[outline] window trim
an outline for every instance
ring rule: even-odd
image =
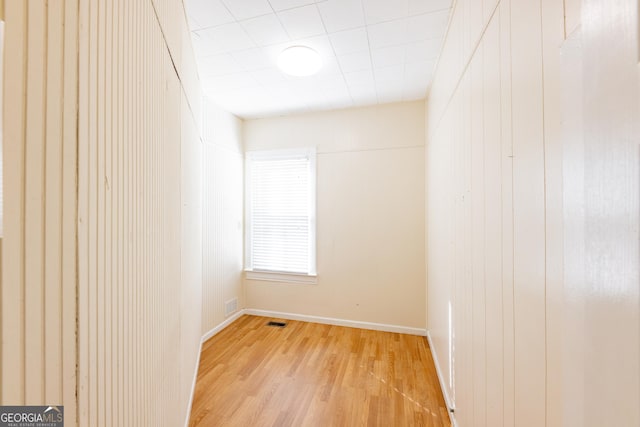
[[[248,151],[245,154],[245,243],[245,275],[247,279],[277,282],[317,284],[317,242],[316,238],[317,196],[317,155],[315,147],[310,148]],[[253,270],[251,247],[252,238],[251,205],[251,184],[252,160],[274,160],[292,158],[303,156],[309,157],[310,167],[309,185],[311,189],[309,225],[309,273],[295,272],[288,272],[258,269]]]

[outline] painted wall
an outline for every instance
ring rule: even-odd
[[[242,283],[243,259],[243,203],[244,161],[242,137],[242,120],[218,108],[206,100],[203,107],[203,249],[202,334],[206,335],[222,324],[231,313],[225,312],[225,303],[235,298],[239,301],[236,308],[241,309],[244,305],[244,295]]]
[[[3,82],[5,106],[3,144],[6,224],[2,255],[2,404],[64,404],[66,425],[183,425],[186,420],[201,336],[202,212],[200,118],[200,92],[181,0],[130,2],[124,0],[83,2],[63,0],[4,3],[7,48]]]
[[[1,373],[1,400],[3,405],[19,405],[64,404],[69,426],[76,423],[76,256],[77,84],[78,1],[69,0],[50,2],[27,2],[13,1],[4,3],[5,37],[3,88],[3,135],[4,233],[1,263],[1,340],[2,344]]]
[[[318,283],[314,285],[292,284],[245,280],[246,304],[248,308],[418,328],[425,328],[424,193],[424,103],[414,102],[276,118],[246,121],[243,129],[246,151],[306,147],[317,147],[317,253]]]
[[[559,2],[551,0],[459,0],[456,4],[427,105],[427,204],[428,324],[449,399],[459,426],[507,426],[639,425],[640,388],[638,272],[638,136],[637,3],[627,0],[614,4],[600,0]],[[566,39],[580,33],[583,56],[576,66],[574,41]]]
[[[79,12],[79,99],[78,240],[79,244],[78,321],[78,412],[80,425],[185,425],[201,339],[202,252],[202,144],[200,138],[200,92],[183,5],[180,0],[155,0],[142,2],[118,1],[81,2]]]
[[[563,398],[566,420],[590,427],[605,425],[640,425],[640,225],[640,60],[637,1],[627,0],[612,3],[598,0],[582,0],[580,33],[563,48],[563,85],[564,160],[564,215],[566,227],[564,236],[565,284],[563,352],[565,388]]]

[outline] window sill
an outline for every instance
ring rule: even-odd
[[[245,277],[249,280],[265,281],[276,282],[293,283],[306,284],[317,284],[317,275],[311,275],[299,273],[281,272],[265,271],[245,270]]]

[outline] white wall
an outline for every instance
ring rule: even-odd
[[[235,298],[238,300],[237,306],[240,310],[244,305],[244,294],[242,284],[243,258],[243,203],[244,161],[242,137],[242,120],[218,108],[209,101],[205,101],[203,108],[203,137],[204,147],[202,160],[203,164],[203,251],[202,334],[206,335],[221,325],[231,313],[225,313],[225,303]]]
[[[200,138],[200,90],[183,5],[180,0],[154,0],[145,2],[111,1],[79,2],[78,248],[78,421],[80,425],[102,426],[123,425],[185,425],[201,336],[202,257],[202,144]]]
[[[428,325],[445,381],[445,388],[459,426],[555,426],[640,425],[640,372],[638,348],[640,344],[638,285],[638,137],[637,2],[627,0],[614,4],[601,0],[558,2],[554,0],[459,0],[455,5],[450,27],[428,99],[427,146]],[[584,58],[570,59],[577,54],[564,39],[581,31]]]
[[[424,108],[422,101],[277,118],[246,121],[244,127],[245,150],[249,151],[301,147],[317,147],[317,253],[318,283],[314,285],[292,284],[245,280],[247,308],[417,328],[425,328],[424,201]]]
[[[3,79],[3,137],[4,233],[0,263],[1,303],[1,401],[3,405],[19,405],[64,404],[68,425],[76,424],[76,250],[76,243],[77,97],[77,14],[78,2],[71,0],[62,2],[0,2],[1,13],[6,21]]]
[[[565,386],[563,396],[565,421],[590,427],[609,425],[640,426],[640,264],[639,236],[640,222],[640,72],[639,59],[638,2],[633,0],[610,2],[599,0],[582,0],[580,31],[563,50],[563,70],[576,70],[572,74],[564,73],[563,86],[564,159],[565,279],[565,299],[563,309],[566,319],[562,350]]]
[[[3,145],[6,229],[2,254],[2,405],[65,405],[65,425],[100,426],[127,425],[181,425],[185,423],[201,337],[200,299],[202,294],[201,191],[200,92],[183,5],[180,0],[124,1],[66,1],[0,2],[6,21],[7,48],[3,83],[5,104]]]

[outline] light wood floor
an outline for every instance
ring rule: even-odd
[[[203,345],[191,417],[191,426],[240,426],[244,427],[289,426],[450,426],[448,417],[426,338],[407,335],[292,321],[283,329],[267,326],[268,317],[243,316]]]

